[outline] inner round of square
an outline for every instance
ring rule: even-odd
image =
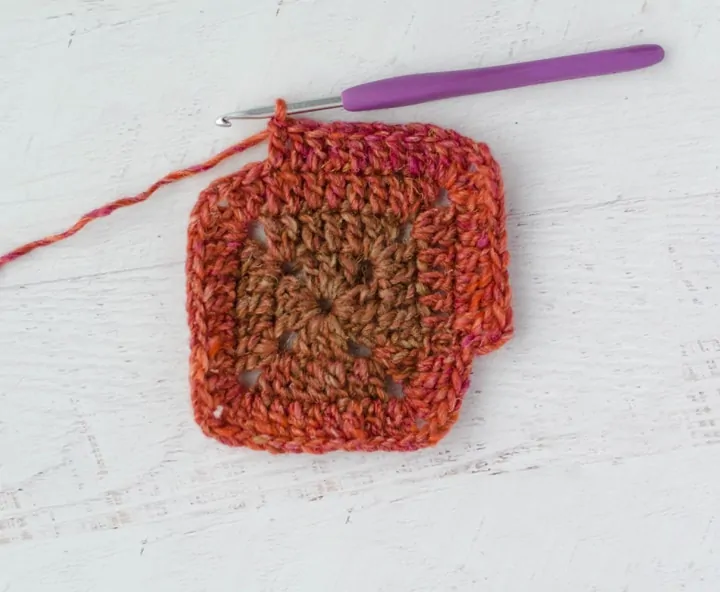
[[[237,287],[237,374],[260,370],[260,378],[247,391],[262,398],[298,401],[389,400],[394,397],[387,385],[410,377],[417,372],[418,353],[426,349],[434,325],[425,321],[436,313],[422,301],[429,289],[420,281],[418,243],[407,231],[414,218],[433,203],[433,196],[425,196],[421,202],[404,216],[390,211],[380,212],[370,203],[359,204],[345,201],[334,207],[325,201],[317,208],[305,203],[298,209],[289,205],[272,214],[262,210],[255,224],[262,226],[266,239],[265,245],[249,234],[239,253],[241,264]],[[287,335],[293,335],[292,343],[288,344]]]

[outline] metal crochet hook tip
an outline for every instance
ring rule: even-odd
[[[291,115],[342,107],[343,105],[341,97],[330,97],[325,98],[287,104],[287,113]],[[236,119],[264,119],[272,117],[275,112],[275,106],[266,106],[262,107],[228,113],[218,118],[215,123],[219,126],[224,127],[229,127],[232,125],[231,120]]]

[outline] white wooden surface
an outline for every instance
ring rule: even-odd
[[[223,447],[203,437],[192,421],[188,400],[183,258],[187,213],[211,174],[165,189],[150,201],[94,224],[72,240],[39,252],[0,271],[0,591],[307,591],[718,591],[720,582],[720,10],[717,0],[531,0],[503,1],[293,0],[193,2],[189,0],[7,0],[0,11],[0,252],[66,226],[83,213],[122,194],[134,194],[168,170],[198,162],[261,127],[251,122],[227,130],[213,127],[214,117],[227,110],[265,103],[279,96],[297,100],[338,92],[349,85],[389,75],[503,63],[643,42],[659,42],[668,49],[665,63],[645,72],[455,100],[372,114],[324,113],[323,118],[418,120],[451,127],[490,144],[506,175],[517,336],[507,347],[479,361],[459,424],[437,448],[411,454],[276,456]],[[217,172],[228,172],[248,159],[236,159]]]

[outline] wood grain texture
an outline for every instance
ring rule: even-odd
[[[517,337],[504,349],[478,361],[460,421],[439,447],[415,453],[276,457],[218,445],[202,436],[192,420],[188,398],[184,278],[185,227],[191,204],[213,174],[164,189],[148,202],[93,224],[75,238],[22,259],[0,272],[0,592],[111,590],[379,590],[716,591],[720,585],[720,445],[720,20],[720,7],[715,0],[606,2],[535,0],[473,2],[300,0],[193,3],[186,0],[61,0],[2,4],[0,15],[0,252],[66,226],[84,212],[124,194],[135,194],[168,170],[190,165],[261,128],[252,122],[220,130],[212,122],[222,111],[271,102],[277,95],[295,101],[338,92],[347,86],[389,75],[494,64],[643,42],[666,46],[667,61],[645,72],[459,99],[372,114],[324,113],[321,118],[433,122],[489,143],[506,176]],[[257,150],[220,167],[223,174],[264,153]]]

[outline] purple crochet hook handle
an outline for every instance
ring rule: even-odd
[[[411,105],[441,99],[488,92],[558,81],[611,74],[644,68],[660,62],[664,56],[664,49],[658,45],[639,45],[630,47],[553,58],[495,67],[410,75],[380,80],[352,87],[342,92],[342,106],[349,111],[362,111]]]

